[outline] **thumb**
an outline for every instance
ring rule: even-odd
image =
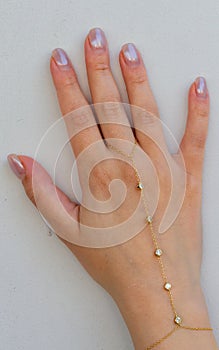
[[[27,156],[13,154],[9,154],[7,159],[12,170],[15,174],[22,182],[25,191],[28,197],[49,223],[57,234],[61,237],[67,240],[72,240],[65,231],[69,232],[69,224],[71,227],[71,231],[79,231],[79,206],[70,200],[67,195],[54,185],[50,176],[44,168],[35,160]]]

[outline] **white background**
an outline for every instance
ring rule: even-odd
[[[107,294],[98,286],[91,279],[68,250],[54,237],[48,237],[48,231],[38,213],[27,200],[19,182],[10,171],[6,162],[6,155],[11,152],[33,155],[40,139],[49,126],[60,117],[59,111],[49,71],[49,61],[51,50],[56,47],[62,47],[67,50],[73,60],[83,89],[89,98],[85,70],[83,52],[83,41],[89,29],[95,26],[101,26],[105,31],[110,43],[113,70],[116,75],[124,100],[127,101],[117,59],[120,46],[126,42],[135,42],[143,55],[160,109],[162,118],[172,130],[179,142],[184,129],[187,105],[187,89],[197,75],[203,74],[207,79],[211,96],[211,115],[205,162],[203,200],[204,251],[202,279],[217,340],[219,340],[219,242],[218,221],[219,199],[219,136],[219,2],[215,0],[203,1],[187,0],[181,1],[159,0],[155,1],[141,0],[110,0],[46,0],[1,0],[0,20],[1,42],[0,53],[1,89],[1,184],[0,201],[1,215],[0,228],[1,232],[0,253],[0,347],[4,350],[68,350],[72,349],[109,350],[129,350],[133,349],[130,337],[116,306]],[[42,160],[46,167],[47,162]]]

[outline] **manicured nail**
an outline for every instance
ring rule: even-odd
[[[68,57],[68,56],[64,50],[60,48],[53,49],[52,56],[56,63],[60,68],[66,70],[67,68],[68,70],[71,65],[71,63]]]
[[[204,77],[199,77],[195,80],[196,92],[197,96],[199,97],[206,98],[207,96],[207,91],[208,93],[206,81]]]
[[[135,45],[131,43],[127,43],[129,44],[125,44],[122,48],[122,51],[125,59],[128,64],[139,63],[139,58]]]
[[[7,159],[10,166],[15,175],[21,180],[23,180],[26,174],[25,168],[24,167],[20,160],[16,154],[12,154],[8,155]]]
[[[97,49],[102,48],[102,49],[106,47],[106,38],[104,32],[99,28],[93,28],[95,29],[91,29],[88,36],[90,44],[93,48]]]

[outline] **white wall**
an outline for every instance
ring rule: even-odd
[[[130,41],[135,42],[143,54],[150,78],[161,112],[162,117],[172,130],[179,141],[182,134],[185,122],[187,89],[189,85],[197,75],[202,74],[207,78],[211,95],[211,116],[205,163],[203,201],[204,246],[203,283],[217,340],[219,341],[219,271],[219,236],[218,229],[219,191],[218,180],[219,158],[219,25],[219,4],[217,0],[186,0],[182,1],[160,0],[155,1],[143,0],[110,0],[71,0],[13,0],[7,1],[1,0],[0,20],[1,42],[0,53],[1,89],[1,178],[0,205],[1,210],[0,275],[0,341],[2,350],[33,350],[112,349],[129,350],[133,348],[128,332],[115,305],[105,292],[90,279],[67,249],[54,237],[48,236],[46,227],[37,212],[26,199],[20,184],[10,171],[6,163],[6,155],[11,152],[23,153],[33,156],[40,138],[50,125],[60,116],[53,86],[51,81],[48,64],[51,50],[56,47],[63,47],[69,52],[76,67],[83,88],[88,96],[83,54],[83,40],[88,30],[94,26],[101,26],[105,31],[110,42],[113,69],[121,88],[124,86],[121,77],[117,57],[121,44]],[[124,100],[127,100],[123,91]]]

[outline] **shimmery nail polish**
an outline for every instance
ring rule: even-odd
[[[95,29],[91,29],[88,36],[90,44],[93,48],[97,49],[102,48],[102,49],[106,47],[106,38],[104,32],[99,28],[93,28]]]
[[[21,180],[23,180],[26,174],[25,168],[24,167],[19,158],[16,154],[12,154],[8,155],[7,159],[10,166],[15,175]]]
[[[139,57],[136,49],[134,45],[135,44],[129,43],[127,44],[126,44],[122,47],[122,51],[125,59],[128,64],[139,63]]]
[[[195,81],[196,89],[196,93],[198,97],[206,98],[207,94],[207,86],[206,81],[204,77],[198,77]]]
[[[60,48],[57,48],[52,52],[52,56],[58,66],[62,69],[69,69],[69,68],[71,65],[70,61],[68,57],[68,56],[64,50]]]

